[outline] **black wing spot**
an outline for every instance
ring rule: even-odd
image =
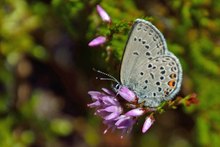
[[[149,49],[149,45],[145,45],[145,48],[148,49]]]
[[[152,69],[156,69],[158,67],[154,66],[153,67]]]
[[[150,52],[146,52],[146,56],[150,56],[151,55]]]
[[[141,72],[140,71],[140,75],[143,75],[145,73]]]
[[[142,39],[140,38],[138,40],[140,43]]]
[[[168,58],[165,58],[167,61],[171,59],[167,57]]]
[[[174,73],[173,73],[168,76],[172,79],[175,79],[176,78],[176,74]]]
[[[153,93],[153,96],[156,96],[156,93]]]
[[[158,87],[158,92],[159,92],[163,89],[161,87]]]
[[[164,67],[162,66],[161,65],[160,70],[164,70]]]
[[[142,41],[142,44],[145,44],[146,42],[147,41]]]
[[[137,52],[133,52],[134,55],[139,55],[139,53]]]
[[[150,60],[153,58],[151,57],[147,58]]]
[[[166,97],[167,95],[168,97],[169,93],[168,91],[164,91]]]
[[[160,85],[160,82],[156,82],[156,85]]]
[[[150,75],[152,78],[153,80],[154,78],[154,76],[151,72]]]
[[[147,89],[147,86],[144,86],[143,89]]]
[[[149,35],[152,35],[153,31],[152,28],[149,33]]]
[[[164,80],[164,76],[162,76],[161,75],[160,80]]]
[[[148,82],[148,80],[145,80],[146,85]]]
[[[176,67],[172,67],[171,70],[172,71],[176,71],[178,69]]]
[[[170,62],[169,65],[172,66],[176,64],[174,62]]]
[[[164,70],[160,72],[162,73],[160,74],[165,74],[165,70]]]
[[[134,41],[138,40],[136,39],[138,38],[134,37]]]
[[[148,64],[148,68],[151,68],[152,66],[152,64]]]

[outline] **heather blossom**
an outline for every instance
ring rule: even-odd
[[[121,86],[118,91],[118,94],[123,98],[129,102],[135,102],[136,98],[136,97],[133,91],[129,90],[126,86]]]
[[[153,123],[154,123],[155,120],[151,115],[147,117],[145,121],[142,129],[142,133],[144,133],[150,128]]]
[[[129,133],[132,129],[135,124],[136,124],[138,117],[139,117],[143,115],[148,111],[144,108],[142,108],[136,107],[138,108],[133,108],[125,113],[124,109],[119,101],[119,97],[124,99],[129,103],[133,103],[135,104],[137,98],[136,98],[135,94],[126,87],[122,86],[118,91],[118,93],[115,93],[103,87],[101,92],[97,91],[89,91],[88,93],[91,97],[93,102],[89,104],[88,103],[88,107],[96,109],[95,114],[99,116],[103,119],[103,123],[107,125],[107,129],[104,131],[104,135],[110,129],[114,130],[117,129],[122,131],[122,136],[123,138],[124,134]],[[151,126],[153,123],[152,121]]]
[[[111,19],[107,12],[99,5],[98,6],[97,4],[96,9],[101,18],[104,22],[111,23]]]
[[[99,36],[90,41],[88,45],[91,47],[93,47],[101,45],[105,43],[107,39],[106,38],[105,36]]]
[[[112,92],[107,89],[103,88],[103,92],[93,91],[89,91],[88,93],[91,97],[93,101],[93,103],[88,104],[88,107],[92,108],[96,108],[96,110],[95,114],[101,117],[105,120],[112,120],[118,117],[122,112],[122,108],[119,103],[117,99],[112,94]]]

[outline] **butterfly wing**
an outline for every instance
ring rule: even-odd
[[[134,70],[138,72],[133,73],[131,81],[134,81],[127,86],[132,89],[135,92],[139,99],[139,103],[144,103],[145,106],[154,107],[155,107],[159,106],[162,101],[164,101],[172,99],[178,91],[179,91],[182,79],[182,69],[178,59],[172,54],[170,52],[170,54],[157,57],[153,59],[149,62],[143,62],[145,61],[140,62]]]
[[[171,53],[167,50],[167,46],[164,38],[160,31],[149,22],[144,20],[137,19],[134,24],[132,28],[126,45],[121,67],[120,76],[121,83],[129,88],[134,91],[139,98],[139,103],[144,102],[145,106],[153,107],[157,107],[162,101],[171,99],[179,90],[180,85],[181,81],[181,75],[182,71],[181,66],[177,58]],[[160,70],[164,67],[165,74]],[[160,81],[160,77],[163,77],[164,79]],[[171,75],[176,77],[169,78]],[[170,63],[172,60],[172,65]]]
[[[134,66],[135,68],[139,62],[143,60],[147,62],[149,60],[160,55],[164,55],[167,50],[167,48],[165,40],[163,36],[156,27],[155,27],[149,22],[141,19],[137,19],[134,24],[130,32],[130,34],[127,42],[125,47],[121,68],[120,75],[121,83],[124,85],[129,85],[131,81],[130,82],[130,78],[133,73]]]

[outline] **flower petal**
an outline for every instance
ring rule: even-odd
[[[118,104],[114,97],[107,96],[103,96],[105,97],[101,97],[103,98],[101,99],[105,105],[118,105]]]
[[[111,18],[110,17],[104,9],[99,5],[97,5],[96,8],[97,11],[103,21],[106,22],[110,23],[111,22]]]
[[[107,116],[103,118],[106,120],[112,120],[119,116],[119,114],[117,113],[111,113]]]
[[[118,107],[116,106],[108,106],[110,107],[106,107],[104,110],[108,112],[117,112],[118,111]]]
[[[115,123],[115,121],[109,120],[104,120],[103,123],[107,125],[107,129],[105,131],[104,129],[104,134],[106,134],[109,129],[112,129],[113,132],[116,128]]]
[[[105,43],[107,39],[105,39],[107,38],[103,36],[99,36],[97,37],[91,41],[90,41],[88,45],[91,47],[93,47],[101,45]]]
[[[98,107],[102,104],[98,101],[96,101],[94,102],[87,105],[87,106],[91,108]]]
[[[154,120],[153,116],[148,116],[146,119],[142,128],[142,133],[144,133],[151,127],[155,120]]]
[[[114,124],[116,125],[118,129],[126,129],[127,130],[133,127],[133,126],[136,121],[137,120],[133,118],[135,117],[124,117],[120,119]]]
[[[102,88],[103,91],[108,94],[112,96],[116,95],[114,93],[114,92],[106,88]]]
[[[146,111],[142,108],[135,108],[137,109],[133,109],[129,111],[124,115],[129,116],[137,117],[143,115],[145,112]]]
[[[123,98],[129,102],[134,102],[136,98],[136,97],[133,91],[129,90],[126,86],[121,86],[118,92],[119,95]]]
[[[103,95],[104,97],[104,94],[100,92],[96,91],[89,91],[88,93],[91,97],[93,100],[97,100],[101,98]]]

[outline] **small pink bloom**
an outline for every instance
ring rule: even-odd
[[[145,112],[146,111],[142,108],[135,108],[137,109],[133,109],[127,112],[125,115],[128,116],[138,117],[144,114]]]
[[[119,90],[118,89],[118,94],[123,98],[129,102],[134,102],[136,98],[135,94],[125,86],[121,86]]]
[[[142,133],[144,133],[151,127],[155,120],[153,117],[154,116],[148,116],[146,119],[142,128]]]
[[[107,38],[103,36],[99,36],[97,37],[91,41],[90,41],[88,45],[91,47],[93,47],[101,45],[105,43],[107,39],[105,39]]]
[[[110,23],[111,22],[111,18],[110,17],[104,9],[99,5],[97,5],[96,8],[97,11],[103,21],[106,22]]]

